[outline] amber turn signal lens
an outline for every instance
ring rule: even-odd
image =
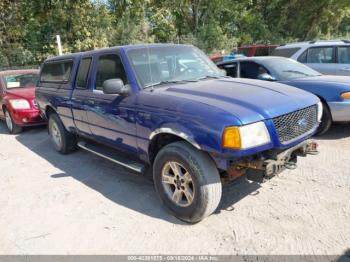
[[[341,97],[344,99],[350,99],[350,92],[348,92],[341,94]]]
[[[222,142],[223,147],[225,148],[240,149],[241,147],[241,139],[240,132],[238,127],[226,127],[224,131]]]

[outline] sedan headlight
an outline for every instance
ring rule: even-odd
[[[30,105],[28,101],[24,99],[12,99],[14,100],[9,100],[10,103],[13,109],[30,109]]]
[[[266,126],[264,122],[259,122],[243,126],[234,126],[225,128],[223,135],[222,144],[224,148],[239,149],[246,149],[250,148],[255,147],[269,143],[271,141],[269,133]]]
[[[321,101],[319,103],[318,101],[317,108],[317,118],[318,122],[321,122],[323,114],[323,105]]]
[[[350,99],[350,92],[346,92],[341,94],[341,98],[346,99]]]

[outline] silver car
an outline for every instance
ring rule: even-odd
[[[272,52],[271,56],[279,56],[291,58],[307,65],[317,71],[323,74],[334,75],[339,75],[350,76],[350,41],[346,40],[335,40],[333,41],[315,41],[295,43],[284,45],[277,48]]]

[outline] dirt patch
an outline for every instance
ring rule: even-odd
[[[0,254],[207,254],[343,254],[350,246],[350,125],[335,126],[329,133],[319,139],[321,154],[300,159],[298,169],[286,172],[261,185],[241,179],[224,188],[223,199],[217,212],[200,223],[192,226],[184,224],[167,213],[161,205],[151,183],[146,179],[88,153],[81,151],[63,157],[54,151],[48,140],[47,132],[42,128],[31,129],[20,135],[14,136],[8,135],[2,122],[0,128],[0,143],[2,149],[0,155]]]

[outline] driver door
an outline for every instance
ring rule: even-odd
[[[95,57],[95,68],[89,98],[86,102],[87,116],[91,132],[95,139],[119,149],[128,151],[137,152],[136,139],[135,109],[133,105],[134,103],[134,96],[131,94],[127,95],[109,94],[105,94],[103,91],[103,82],[110,79],[121,79],[124,83],[124,85],[128,85],[128,79],[120,56],[116,53],[103,53],[105,54],[100,54]]]

